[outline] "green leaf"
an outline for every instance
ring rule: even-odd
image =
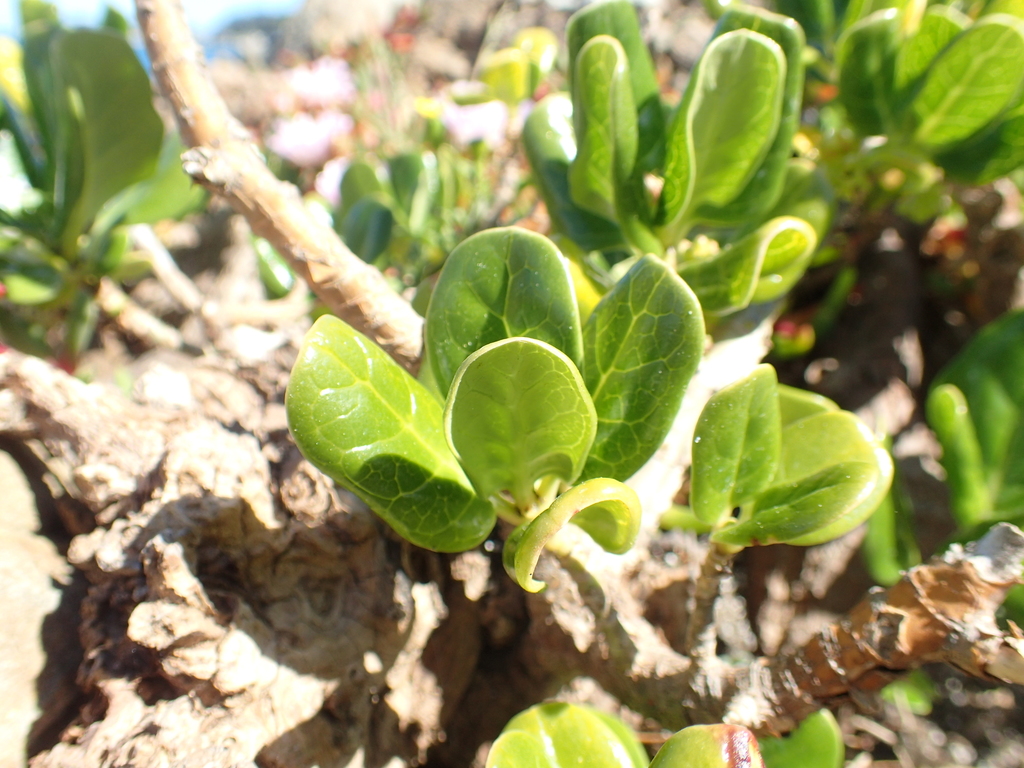
[[[629,64],[622,46],[613,36],[600,35],[590,39],[577,53],[572,84],[573,112],[577,151],[569,169],[569,187],[573,200],[582,207],[598,215],[615,218],[617,207],[618,187],[625,184],[633,172],[637,150],[636,109],[629,81]]]
[[[937,154],[934,159],[947,173],[950,178],[969,184],[978,185],[989,183],[1012,172],[1024,164],[1024,100],[1002,115],[989,127],[962,144],[955,145],[951,150]]]
[[[850,124],[862,136],[880,135],[896,127],[894,83],[895,64],[900,44],[900,16],[896,9],[890,8],[877,11],[853,24],[841,35],[836,45],[836,66],[838,70],[839,102],[845,109]]]
[[[384,196],[380,192],[363,197],[350,208],[341,225],[340,234],[346,245],[357,255],[367,263],[371,263],[386,250],[392,238],[394,223],[394,215]]]
[[[700,414],[693,437],[690,502],[693,512],[703,522],[714,526],[729,517],[734,509],[750,500],[770,483],[775,475],[781,450],[781,424],[776,374],[771,365],[762,364],[746,377],[724,388],[711,397]]]
[[[929,400],[928,416],[942,443],[958,509],[956,514],[971,518],[984,514],[990,519],[1005,519],[1024,508],[1024,354],[1024,311],[1017,310],[1009,313],[982,329],[934,382],[935,392]],[[980,452],[981,470],[991,503],[985,505],[983,488],[979,486],[976,450],[967,425],[968,417],[973,426]],[[968,407],[966,414],[961,410],[964,404],[946,384],[953,385],[961,391]]]
[[[708,45],[691,75],[684,97],[667,130],[666,141],[665,183],[661,197],[664,204],[665,238],[670,243],[681,238],[694,220],[700,206],[724,207],[735,200],[750,182],[770,150],[778,132],[786,77],[786,61],[782,49],[769,37],[744,29],[737,29],[714,38]]]
[[[182,169],[181,156],[186,148],[177,131],[165,136],[155,175],[127,189],[122,194],[131,198],[124,204],[125,224],[154,223],[166,219],[180,219],[185,215],[201,208],[207,198],[205,189],[194,182]]]
[[[6,300],[16,305],[28,306],[44,304],[56,298],[64,286],[64,279],[59,271],[47,263],[34,261],[30,262],[11,261],[9,262],[0,262],[0,280],[6,289]]]
[[[282,298],[288,294],[295,285],[295,275],[288,263],[266,239],[254,235],[251,240],[257,256],[259,275],[269,298],[274,299]]]
[[[690,288],[659,259],[644,255],[597,305],[584,327],[585,364],[583,370],[584,380],[593,398],[598,418],[597,434],[582,476],[586,478],[604,477],[625,480],[638,470],[662,443],[670,428],[704,349],[704,325],[699,303]]]
[[[900,12],[910,4],[910,0],[849,0],[843,15],[842,30],[848,30],[856,23],[863,20],[871,15],[889,10]]]
[[[104,31],[77,30],[56,36],[51,46],[57,84],[68,96],[69,120],[77,126],[72,141],[81,142],[74,153],[81,155],[82,173],[80,189],[70,186],[54,191],[58,199],[64,194],[63,206],[67,213],[61,240],[69,251],[85,227],[108,200],[122,190],[152,174],[156,169],[163,141],[163,124],[152,105],[152,93],[148,77],[126,40],[118,34]]]
[[[932,5],[925,10],[918,30],[901,45],[895,61],[895,73],[894,88],[900,102],[907,101],[910,94],[933,61],[946,46],[970,24],[969,18],[951,6],[943,5]]]
[[[927,402],[927,415],[928,421],[943,447],[942,463],[947,475],[946,481],[949,487],[951,510],[960,528],[968,529],[984,521],[992,513],[993,503],[989,490],[981,449],[966,399],[958,387],[947,383],[934,388],[929,395]]]
[[[534,339],[516,337],[489,344],[468,356],[453,380],[444,411],[445,432],[450,446],[479,493],[486,498],[507,490],[521,509],[528,509],[535,501],[534,482],[551,475],[570,485],[579,475],[596,433],[596,414],[580,373],[568,357],[550,345]]]
[[[595,478],[575,486],[561,495],[545,510],[532,520],[516,528],[506,541],[503,552],[503,564],[510,577],[526,591],[537,592],[544,588],[544,583],[533,578],[539,558],[544,549],[570,521],[588,533],[604,549],[615,554],[623,554],[634,544],[638,533],[642,512],[640,501],[635,491],[620,482],[607,478]]]
[[[1024,75],[1019,65],[1024,55],[1024,28],[1021,21],[1011,16],[997,15],[982,18],[951,42],[933,62],[924,75],[920,88],[908,109],[917,124],[913,136],[915,142],[932,150],[944,149],[968,138],[985,126],[1007,108],[1018,94]]]
[[[775,6],[779,12],[796,20],[804,31],[808,42],[820,48],[825,48],[831,45],[835,35],[836,17],[835,6],[832,0],[777,0]]]
[[[766,768],[843,768],[845,756],[845,748],[841,729],[833,714],[827,709],[823,709],[805,718],[796,729],[787,736],[782,738],[766,737],[759,739],[759,746]]]
[[[583,209],[574,202],[570,194],[568,176],[570,164],[577,152],[572,119],[573,110],[571,99],[563,94],[553,94],[544,98],[534,107],[525,123],[522,136],[523,145],[534,175],[534,180],[547,207],[554,231],[563,233],[586,251],[609,248],[623,244],[622,233],[614,222]]]
[[[679,274],[693,290],[704,312],[710,315],[722,315],[739,310],[749,305],[754,293],[767,249],[765,241],[756,232],[714,254],[683,262],[678,269]]]
[[[857,417],[845,411],[825,411],[790,423],[783,428],[781,458],[773,484],[753,501],[752,514],[734,525],[721,529],[711,537],[714,541],[735,546],[748,546],[752,544],[787,543],[804,546],[821,543],[837,537],[863,522],[880,504],[891,484],[893,467],[889,453]]]
[[[439,182],[436,158],[431,152],[401,154],[389,159],[387,165],[395,201],[399,204],[395,213],[405,213],[404,224],[412,235],[422,231],[428,219],[431,206],[439,191]]]
[[[778,119],[778,125],[769,149],[755,172],[738,196],[722,207],[702,206],[696,214],[700,220],[726,224],[742,224],[763,217],[781,194],[786,177],[787,165],[792,154],[792,141],[799,125],[804,85],[804,67],[803,62],[805,39],[803,30],[793,19],[752,6],[736,5],[731,7],[722,15],[715,29],[715,35],[719,36],[734,30],[747,29],[766,36],[778,44],[785,58],[783,89]]]
[[[639,154],[637,168],[640,174],[661,166],[664,149],[664,114],[660,96],[660,90],[653,62],[642,36],[636,11],[630,0],[611,0],[607,2],[589,4],[574,14],[567,23],[566,35],[569,52],[570,78],[575,76],[577,59],[580,51],[589,40],[598,35],[608,35],[617,39],[625,52],[629,65],[630,88],[637,111],[637,123],[639,135]]]
[[[485,345],[501,339],[523,336],[547,342],[564,353],[582,370],[582,340],[578,310],[566,261],[551,241],[540,235],[517,227],[486,230],[468,238],[451,252],[436,284],[427,314],[425,347],[442,393],[446,395],[457,370],[468,356]]]
[[[779,383],[778,390],[781,420],[783,427],[804,418],[821,413],[839,410],[839,406],[833,401],[821,395]]]
[[[511,719],[492,746],[485,764],[487,768],[557,768],[579,764],[583,759],[588,768],[646,768],[648,762],[644,748],[628,728],[618,720],[590,708],[574,704],[546,703],[533,706]]]
[[[318,319],[305,338],[289,382],[286,398],[289,427],[299,449],[312,464],[364,501],[406,540],[428,549],[449,552],[471,549],[484,540],[496,522],[493,506],[476,495],[445,441],[440,403],[375,344],[335,317],[325,315]]]
[[[358,203],[361,199],[374,193],[383,193],[384,189],[374,168],[364,161],[354,161],[348,166],[343,174],[340,186],[341,205],[335,220],[338,225],[343,222],[354,205]]]
[[[765,768],[753,733],[741,726],[724,724],[691,726],[680,731],[666,741],[650,764],[651,768]]]
[[[818,243],[816,234],[812,226],[804,220],[790,216],[782,216],[767,222],[754,233],[763,245],[765,251],[759,277],[750,301],[756,303],[774,300],[788,293],[803,275],[810,262]]]

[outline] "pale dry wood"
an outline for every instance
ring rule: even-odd
[[[332,229],[307,211],[295,187],[276,178],[269,170],[245,129],[231,116],[206,71],[203,56],[186,23],[180,0],[137,0],[138,17],[156,79],[171,104],[184,140],[193,148],[183,156],[185,170],[199,183],[227,200],[236,211],[244,215],[255,233],[269,240],[334,313],[384,347],[405,369],[418,371],[422,342],[422,318],[387,284],[380,272],[354,255]]]

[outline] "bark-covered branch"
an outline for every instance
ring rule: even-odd
[[[422,340],[422,318],[390,288],[378,270],[362,261],[345,246],[334,231],[307,212],[295,187],[276,178],[269,170],[245,129],[232,117],[206,71],[202,53],[187,25],[180,0],[137,0],[138,17],[156,79],[172,107],[184,140],[193,148],[183,156],[185,170],[200,184],[226,199],[237,212],[245,216],[254,232],[270,241],[333,312],[380,344],[404,367],[414,372],[418,369]]]
[[[818,632],[798,653],[733,665],[716,656],[687,657],[675,652],[643,617],[642,606],[611,573],[602,573],[586,555],[557,564],[553,557],[543,561],[537,576],[549,582],[549,589],[530,600],[535,647],[545,648],[538,661],[557,673],[591,676],[626,705],[674,730],[695,723],[725,720],[766,732],[786,732],[808,714],[853,691],[875,691],[901,673],[931,662],[946,662],[975,677],[1024,684],[1024,637],[1015,626],[1005,633],[996,625],[995,614],[1010,588],[1019,582],[1024,568],[1024,533],[1010,524],[999,524],[979,541],[964,548],[958,546],[907,572],[901,582],[887,590],[873,590],[848,615]]]

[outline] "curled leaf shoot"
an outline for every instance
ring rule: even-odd
[[[637,493],[623,483],[607,478],[597,478],[585,482],[561,494],[549,508],[527,523],[514,530],[505,543],[503,562],[507,573],[526,591],[539,592],[546,584],[533,578],[543,548],[557,546],[556,537],[566,524],[572,522],[585,531],[606,551],[621,555],[632,546],[638,534],[641,516],[641,506]]]

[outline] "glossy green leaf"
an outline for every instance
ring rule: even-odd
[[[992,511],[993,507],[980,445],[964,393],[953,384],[943,384],[931,390],[927,402],[927,413],[928,421],[943,447],[942,463],[946,471],[946,481],[950,491],[950,506],[959,526],[963,529],[971,528],[986,519]]]
[[[569,169],[569,187],[573,200],[582,207],[598,215],[615,218],[618,187],[626,183],[633,171],[637,150],[636,108],[629,80],[629,63],[621,44],[612,36],[600,35],[590,39],[577,53],[572,84],[573,114],[577,151]]]
[[[712,255],[686,261],[679,265],[678,273],[694,291],[704,312],[708,314],[727,314],[748,306],[753,296],[766,252],[765,241],[756,232]]]
[[[993,0],[986,4],[979,15],[1006,14],[1020,18],[1024,18],[1024,0]]]
[[[951,150],[937,154],[934,159],[947,173],[950,178],[969,184],[978,185],[990,183],[1024,165],[1024,100],[1002,115],[990,126],[964,143],[955,145]]]
[[[523,145],[534,175],[534,180],[546,205],[554,231],[563,233],[586,251],[610,248],[624,243],[622,233],[614,222],[583,209],[573,201],[569,189],[568,175],[570,164],[577,152],[572,117],[573,111],[571,99],[563,94],[552,94],[540,101],[531,112],[525,123],[522,136]]]
[[[80,189],[64,188],[68,213],[62,236],[65,245],[74,244],[82,230],[108,200],[120,191],[149,176],[155,171],[163,142],[163,123],[152,106],[152,93],[148,76],[125,39],[116,33],[86,30],[62,33],[51,44],[51,53],[55,62],[55,73],[61,88],[68,93],[67,109],[72,113],[80,146],[82,173]]]
[[[753,234],[763,243],[765,254],[751,301],[755,303],[774,300],[788,293],[807,269],[818,243],[816,234],[812,226],[804,220],[790,216],[783,216],[769,221]]]
[[[513,46],[526,54],[531,64],[532,72],[530,87],[530,95],[534,92],[539,84],[549,75],[556,65],[559,51],[559,41],[557,36],[550,30],[545,27],[529,27],[519,30],[513,40]]]
[[[664,149],[664,113],[660,98],[660,89],[652,60],[642,36],[636,10],[630,0],[611,0],[607,2],[589,4],[574,14],[567,23],[566,35],[569,52],[570,78],[575,77],[575,65],[579,52],[589,40],[598,35],[608,35],[617,39],[625,52],[629,65],[630,88],[637,111],[637,121],[639,136],[639,154],[637,165],[640,174],[661,166]]]
[[[838,70],[839,101],[845,109],[849,122],[861,136],[881,135],[896,126],[894,83],[895,64],[900,44],[900,19],[898,11],[892,8],[877,11],[849,27],[836,43],[836,66]]]
[[[651,768],[765,768],[754,734],[742,726],[724,724],[691,726],[680,731],[666,741],[650,764]]]
[[[578,310],[566,262],[552,242],[541,235],[518,228],[497,228],[478,233],[465,240],[450,253],[434,289],[427,315],[426,348],[441,391],[446,394],[457,370],[468,356],[485,345],[501,339],[523,336],[545,341],[564,353],[582,370],[582,340]]]
[[[570,521],[584,530],[604,549],[615,554],[623,554],[631,548],[637,537],[642,514],[640,501],[635,491],[622,483],[608,478],[595,478],[582,483],[563,493],[545,510],[532,520],[518,527],[507,539],[503,551],[503,563],[507,573],[526,591],[537,592],[544,588],[544,583],[533,578],[540,555],[545,548]]]
[[[772,485],[753,502],[752,513],[748,518],[715,533],[711,539],[734,547],[783,542],[803,546],[821,543],[837,537],[863,522],[879,505],[890,487],[893,471],[892,461],[888,452],[857,417],[845,411],[829,411],[799,419],[783,428],[781,459]]]
[[[837,207],[836,194],[823,169],[808,160],[800,158],[793,158],[788,161],[781,196],[766,217],[766,221],[782,216],[792,216],[806,221],[814,230],[819,244],[823,241],[830,231]]]
[[[693,437],[690,503],[694,514],[706,524],[715,525],[729,517],[735,508],[749,501],[769,484],[775,475],[781,448],[781,426],[776,374],[771,365],[762,364],[746,377],[724,388],[711,397],[700,414]]]
[[[701,206],[723,207],[735,200],[751,181],[773,144],[779,127],[786,73],[786,58],[777,43],[764,35],[744,29],[737,29],[714,38],[707,46],[692,74],[682,101],[666,132],[665,184],[661,196],[664,205],[665,235],[668,242],[676,241],[684,235]]]
[[[590,708],[574,704],[546,703],[533,706],[513,718],[504,728],[501,735],[493,744],[486,760],[486,768],[558,768],[579,764],[584,760],[588,768],[646,768],[648,762],[644,748],[628,728],[618,720]]]
[[[453,380],[444,411],[445,433],[451,448],[480,494],[486,498],[507,490],[522,510],[534,504],[534,482],[552,475],[569,485],[579,476],[596,431],[596,413],[579,371],[564,353],[541,341],[518,337],[490,343],[467,358]]]
[[[257,256],[257,263],[260,277],[269,298],[273,299],[282,298],[290,292],[295,283],[295,275],[288,263],[266,239],[260,237],[252,236],[252,244]]]
[[[1024,353],[1024,311],[1017,310],[1007,314],[984,328],[939,375],[934,383],[935,392],[929,400],[928,417],[943,444],[948,471],[959,508],[956,514],[972,518],[987,512],[988,519],[1002,519],[1019,512],[1024,506]],[[984,477],[984,486],[979,488],[976,452],[967,422],[968,416],[974,428]],[[964,403],[945,384],[957,386],[966,401],[967,413],[962,412]],[[983,488],[987,488],[990,504],[985,505]]]
[[[286,398],[289,427],[299,449],[312,464],[364,501],[406,540],[425,548],[440,551],[461,551],[477,546],[488,535],[496,520],[492,505],[477,496],[445,441],[440,403],[375,344],[332,315],[319,318],[305,338],[289,382]]]
[[[1019,64],[1024,58],[1024,22],[1011,16],[995,15],[982,18],[951,42],[934,61],[923,76],[920,88],[909,107],[916,124],[913,136],[915,142],[930,149],[943,149],[966,139],[984,127],[1008,107],[1019,91],[1024,75]]]
[[[341,225],[340,234],[346,245],[357,255],[366,262],[371,263],[387,249],[392,237],[394,226],[394,215],[384,196],[378,193],[363,197],[350,208]]]
[[[847,30],[856,23],[863,20],[871,15],[888,10],[900,12],[909,4],[911,0],[848,0],[843,17],[842,29]]]
[[[900,100],[905,101],[933,61],[946,46],[970,24],[969,18],[951,6],[945,5],[932,5],[925,10],[918,30],[901,45],[895,61],[895,77],[894,86]]]
[[[585,363],[582,374],[595,403],[598,419],[597,434],[582,478],[608,477],[625,481],[646,462],[663,441],[675,417],[687,385],[696,370],[704,346],[704,325],[699,303],[690,288],[659,259],[646,255],[636,263],[595,308],[584,328]]]
[[[779,383],[778,388],[781,422],[783,427],[801,419],[821,413],[839,410],[839,406],[833,401],[821,395]]]
[[[792,153],[792,142],[799,124],[804,88],[804,33],[799,24],[791,18],[751,6],[735,5],[726,10],[716,26],[716,36],[735,30],[746,29],[766,36],[778,44],[785,58],[784,78],[777,128],[770,146],[759,166],[741,192],[729,204],[719,207],[703,206],[696,212],[699,220],[727,224],[743,224],[763,217],[781,194],[787,174],[787,165]]]
[[[822,709],[804,719],[796,729],[787,736],[779,738],[765,737],[758,740],[760,749],[766,768],[842,768],[844,764],[845,750],[842,731],[833,714],[827,709]]]

